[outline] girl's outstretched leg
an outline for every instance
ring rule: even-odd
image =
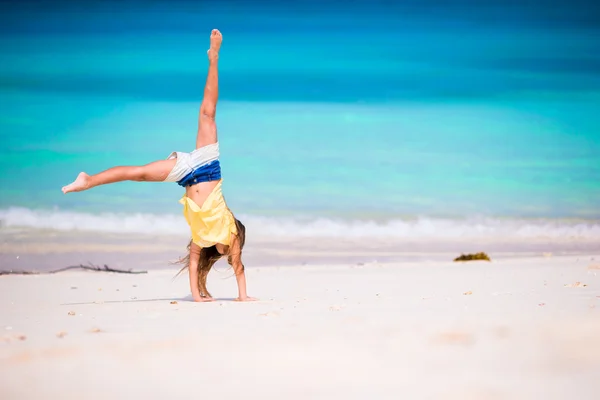
[[[210,40],[210,47],[208,51],[209,65],[203,99],[200,108],[198,130],[197,135],[196,148],[200,148],[212,144],[217,143],[217,131],[215,119],[219,91],[218,78],[218,64],[219,52],[222,41],[222,35],[218,30],[214,29],[211,33]]]
[[[175,165],[177,159],[169,159],[157,161],[143,166],[119,166],[108,169],[95,175],[89,175],[83,172],[80,173],[74,182],[61,188],[64,193],[83,191],[100,185],[124,181],[139,181],[160,182],[165,180]]]

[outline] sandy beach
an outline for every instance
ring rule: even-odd
[[[600,386],[600,253],[561,256],[546,254],[493,258],[492,262],[453,263],[421,257],[420,261],[314,263],[292,266],[257,266],[247,269],[250,295],[261,298],[258,303],[233,303],[237,285],[223,262],[209,275],[209,288],[218,301],[201,304],[190,302],[187,275],[173,279],[176,268],[147,268],[149,273],[136,275],[77,271],[46,275],[0,277],[0,399],[35,399],[180,398],[191,396],[218,398],[295,399],[596,399]],[[144,269],[144,261],[133,265],[134,269]]]

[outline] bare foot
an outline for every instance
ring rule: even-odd
[[[218,54],[221,46],[222,40],[222,35],[219,30],[215,29],[213,29],[211,33],[210,40],[210,48],[208,52],[209,59],[213,60],[214,59],[218,59]]]
[[[76,192],[85,190],[89,188],[89,180],[90,176],[82,171],[78,176],[75,181],[68,185],[63,187],[62,190],[63,193]]]

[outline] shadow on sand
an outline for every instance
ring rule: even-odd
[[[166,298],[144,299],[115,300],[101,301],[85,302],[63,303],[59,305],[64,306],[85,305],[104,304],[127,303],[147,302],[164,301],[172,302],[170,301],[185,302],[194,302],[192,296],[187,296],[182,298]],[[216,303],[224,301],[232,302],[236,302],[234,298],[214,298],[214,300],[205,302],[206,303]]]

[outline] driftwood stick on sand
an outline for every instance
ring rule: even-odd
[[[144,274],[148,271],[141,271],[123,270],[111,268],[106,265],[102,266],[96,266],[90,263],[89,265],[84,265],[82,264],[74,266],[70,266],[54,270],[44,272],[30,271],[4,270],[0,270],[0,275],[31,275],[48,274],[52,274],[69,270],[78,269],[88,270],[92,271],[101,272],[109,272],[129,274]]]

